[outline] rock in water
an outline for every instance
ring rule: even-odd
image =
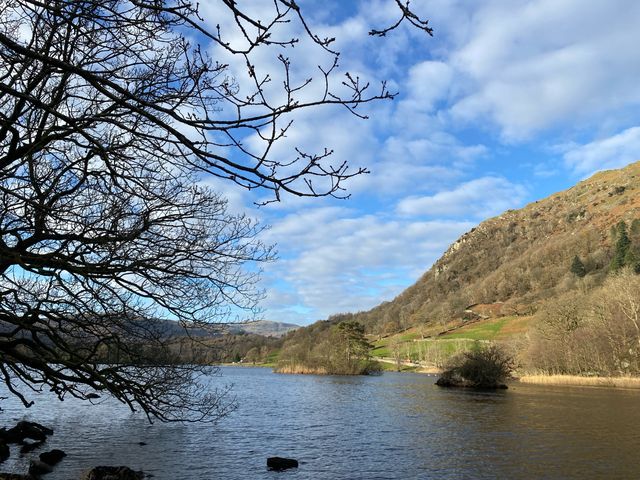
[[[0,442],[0,463],[4,462],[5,460],[9,458],[10,454],[10,450],[7,444],[3,442]]]
[[[37,460],[31,460],[30,465],[28,471],[29,474],[37,477],[40,475],[50,473],[53,471],[53,467],[41,461]]]
[[[114,467],[112,466],[97,466],[88,472],[84,478],[84,480],[141,480],[144,478],[144,474],[141,470],[137,472],[125,466]]]
[[[63,451],[58,449],[54,449],[48,452],[45,452],[39,455],[39,459],[43,462],[49,465],[55,465],[61,461],[67,454]]]
[[[53,434],[54,431],[35,422],[19,421],[16,426],[8,430],[0,432],[0,435],[6,443],[23,443],[26,438],[34,440],[38,442],[42,442],[46,440],[46,436]]]
[[[298,461],[294,459],[285,458],[279,457],[269,457],[267,460],[267,467],[272,470],[283,470],[293,468],[298,468]]]

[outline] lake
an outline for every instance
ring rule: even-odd
[[[216,383],[232,383],[240,408],[216,425],[149,424],[144,416],[130,413],[125,407],[110,400],[94,407],[77,401],[60,402],[41,397],[35,407],[25,411],[13,398],[2,402],[1,424],[11,426],[24,417],[53,428],[56,434],[49,438],[46,449],[61,448],[69,455],[46,480],[76,480],[84,470],[96,465],[126,465],[153,474],[156,480],[249,479],[293,480],[312,479],[525,479],[640,478],[640,391],[521,385],[516,384],[506,391],[488,392],[440,389],[434,385],[435,377],[418,374],[386,373],[382,376],[360,377],[280,375],[263,368],[225,367]],[[272,455],[299,459],[299,469],[279,473],[266,470],[266,458]],[[0,467],[2,471],[26,472],[28,461],[12,450],[12,457]]]

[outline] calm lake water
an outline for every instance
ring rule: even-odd
[[[219,383],[233,383],[240,409],[216,425],[149,425],[144,416],[132,414],[124,407],[109,401],[97,406],[68,401],[62,403],[44,398],[25,413],[13,399],[3,401],[0,424],[9,425],[24,417],[54,428],[56,434],[48,439],[47,449],[62,448],[69,455],[46,480],[73,480],[94,464],[125,465],[148,472],[158,480],[244,479],[296,480],[309,479],[505,479],[538,478],[557,479],[614,478],[627,479],[640,478],[640,392],[616,390],[518,385],[501,392],[479,392],[440,389],[434,385],[435,378],[423,375],[386,373],[377,377],[299,376],[273,374],[268,368],[223,368]],[[279,455],[299,459],[301,468],[281,473],[266,471],[266,457]],[[29,461],[12,450],[12,457],[0,467],[2,471],[25,472]]]

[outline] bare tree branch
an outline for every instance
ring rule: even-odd
[[[338,52],[332,48],[333,39],[315,35],[294,0],[274,0],[271,15],[259,19],[234,0],[218,0],[219,7],[231,15],[234,30],[207,29],[195,4],[185,0],[15,0],[0,4],[0,376],[9,390],[29,406],[29,391],[51,390],[62,399],[67,395],[86,399],[92,391],[107,392],[126,404],[162,420],[213,420],[234,406],[226,391],[213,391],[208,383],[210,368],[195,366],[176,353],[176,335],[167,321],[178,321],[186,327],[222,321],[243,311],[250,317],[257,311],[259,263],[273,259],[273,250],[256,239],[262,228],[245,216],[229,213],[225,199],[198,182],[211,175],[247,188],[270,191],[275,201],[284,193],[300,196],[344,196],[343,181],[366,171],[363,167],[353,169],[343,160],[333,161],[329,147],[315,153],[293,148],[289,157],[275,154],[274,146],[286,137],[294,112],[324,105],[339,105],[362,117],[356,106],[395,96],[382,84],[375,91],[368,82],[346,72],[338,93],[332,79],[338,72]],[[333,60],[300,82],[291,73],[291,60],[282,52],[276,59],[284,81],[277,102],[268,95],[272,74],[260,71],[253,57],[258,48],[276,47],[283,50],[299,43],[299,38],[279,38],[279,27],[294,21],[309,41]],[[240,83],[227,64],[214,60],[196,41],[212,42],[218,50],[243,61],[248,76]],[[431,34],[425,23],[399,2],[402,18]],[[323,87],[315,98],[307,93],[316,73]],[[261,141],[260,152],[246,145],[251,134]],[[238,34],[245,42],[240,46],[225,39]]]

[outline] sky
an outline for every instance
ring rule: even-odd
[[[399,95],[392,101],[377,102],[361,109],[370,119],[363,120],[338,107],[309,110],[295,116],[292,128],[273,153],[287,158],[295,145],[317,151],[331,147],[335,161],[348,160],[353,167],[366,166],[372,173],[356,177],[347,184],[349,200],[283,198],[281,202],[258,208],[254,205],[264,193],[246,192],[226,183],[209,182],[228,197],[231,209],[255,217],[270,227],[261,238],[277,246],[278,261],[263,265],[264,319],[305,325],[337,313],[366,310],[394,297],[417,280],[459,236],[483,220],[568,188],[599,170],[617,168],[640,159],[640,2],[633,0],[414,0],[411,5],[434,28],[434,38],[412,28],[400,28],[381,39],[367,36],[368,29],[389,25],[397,16],[394,0],[302,0],[298,2],[312,29],[322,36],[336,36],[335,47],[341,51],[339,77],[347,70],[376,85],[382,79]],[[302,42],[286,53],[292,60],[292,77],[302,79],[328,59],[311,42]],[[213,26],[219,24],[233,42],[232,30],[213,2],[202,2],[201,11],[204,21]],[[278,80],[277,56],[282,49],[264,49],[253,60]],[[301,26],[294,21],[277,30],[283,37],[300,34]],[[269,10],[271,1],[244,1],[258,13]],[[243,65],[230,61],[230,72],[236,71],[241,89]],[[318,94],[319,82],[310,86],[308,95]],[[210,46],[213,56],[221,54]]]

